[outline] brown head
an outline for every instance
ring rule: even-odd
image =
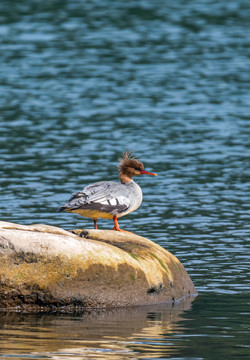
[[[134,157],[132,157],[132,153],[128,152],[125,153],[124,152],[122,158],[118,159],[120,160],[120,165],[118,165],[119,172],[119,176],[121,183],[125,183],[131,181],[133,177],[134,176],[138,176],[144,174],[152,175],[157,176],[157,174],[151,173],[144,170],[144,166],[143,163],[138,160]]]

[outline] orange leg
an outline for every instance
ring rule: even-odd
[[[113,218],[114,222],[114,226],[115,225],[112,230],[115,230],[125,232],[131,233],[131,232],[124,230],[120,229],[117,218],[117,216],[114,216]]]
[[[97,219],[94,219],[94,228],[97,229],[98,229],[97,224]]]
[[[121,231],[121,230],[118,223],[117,216],[114,216],[113,218],[115,227],[114,225],[113,230]]]

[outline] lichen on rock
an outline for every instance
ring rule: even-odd
[[[69,232],[56,227],[44,225],[34,225],[26,226],[0,221],[0,308],[6,310],[23,309],[27,311],[53,311],[63,309],[112,307],[156,304],[174,301],[196,294],[196,290],[188,274],[177,258],[165,249],[151,241],[136,234],[105,230],[87,230],[79,229]]]

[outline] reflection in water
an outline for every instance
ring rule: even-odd
[[[1,327],[0,343],[1,355],[7,358],[27,355],[37,358],[47,357],[53,359],[82,359],[83,357],[95,359],[135,359],[139,353],[141,357],[157,358],[162,354],[163,348],[166,355],[175,353],[175,348],[171,341],[166,340],[166,336],[170,336],[172,333],[181,334],[184,328],[179,322],[184,321],[182,317],[185,310],[190,309],[193,297],[178,304],[161,305],[96,311],[88,313],[71,315],[25,314],[10,313],[0,315],[1,321]]]
[[[192,298],[181,303],[170,306],[162,305],[103,310],[87,313],[70,315],[62,314],[22,314],[12,313],[0,315],[0,358],[9,359],[21,359],[25,358],[34,359],[66,359],[70,360],[95,359],[111,360],[134,359],[206,359],[210,360],[233,359],[249,359],[249,296],[208,294],[197,297],[192,303]]]

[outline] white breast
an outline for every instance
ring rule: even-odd
[[[126,199],[129,203],[129,207],[126,211],[122,213],[117,215],[117,217],[121,217],[130,213],[134,211],[141,205],[143,196],[142,195],[142,191],[139,185],[134,182],[135,181],[129,181],[131,182],[125,184],[124,192],[123,197],[121,194],[121,197],[126,198]]]

